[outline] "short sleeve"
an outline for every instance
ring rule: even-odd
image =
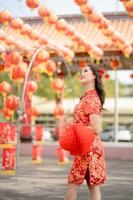
[[[87,96],[86,98],[85,96],[83,108],[85,116],[86,115],[95,114],[99,114],[101,111],[101,105],[100,100],[97,96],[91,97],[92,96]]]

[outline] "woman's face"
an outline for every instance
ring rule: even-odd
[[[85,85],[93,81],[94,81],[95,77],[95,76],[89,66],[87,66],[83,68],[80,73],[80,80],[81,84]]]

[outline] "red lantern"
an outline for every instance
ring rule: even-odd
[[[64,109],[59,105],[57,105],[54,109],[53,113],[56,118],[61,118],[64,114]]]
[[[0,83],[0,93],[2,93],[4,95],[11,92],[11,86],[8,82],[4,81]]]
[[[55,14],[51,12],[48,18],[48,23],[52,25],[53,24],[55,24],[58,18]]]
[[[17,133],[16,135],[17,131],[17,127],[7,122],[3,122],[5,123],[0,123],[0,144],[7,144],[16,143]]]
[[[61,93],[64,87],[64,83],[62,79],[59,78],[55,79],[52,83],[52,88],[56,91],[54,92]]]
[[[2,113],[5,118],[8,119],[9,119],[13,116],[14,112],[10,110],[5,107],[2,108]]]
[[[111,67],[114,69],[118,68],[120,64],[120,61],[117,59],[113,59],[110,63]]]
[[[15,81],[16,80],[20,82],[23,82],[23,78],[24,79],[27,68],[27,64],[23,62],[20,62],[19,64],[13,67],[12,72],[12,77]]]
[[[20,18],[15,18],[17,19],[12,19],[11,23],[11,27],[16,30],[20,30],[22,27],[24,23],[23,22]]]
[[[41,36],[40,38],[39,36],[39,44],[42,45],[47,45],[48,44],[48,40],[45,36]]]
[[[21,61],[21,57],[19,53],[17,52],[11,52],[9,55],[9,62],[12,64],[16,65]]]
[[[39,33],[36,31],[34,30],[30,32],[29,37],[31,40],[38,40],[39,38]]]
[[[48,60],[48,62],[46,64],[46,69],[49,75],[52,75],[56,70],[56,63],[53,61],[52,60]]]
[[[31,26],[27,25],[29,24],[24,24],[21,29],[21,34],[24,35],[29,36],[32,30]]]
[[[76,4],[80,6],[86,4],[87,2],[87,0],[73,0],[77,3]]]
[[[29,81],[27,84],[27,91],[29,95],[30,96],[37,91],[37,87],[38,87],[36,82],[34,81]]]
[[[110,79],[110,75],[108,74],[106,74],[104,75],[105,79]]]
[[[40,0],[26,0],[26,4],[29,8],[33,9],[38,7],[40,3]]]
[[[133,74],[132,75],[131,73],[130,78],[133,79]]]
[[[11,96],[7,96],[5,101],[5,105],[7,109],[12,110],[18,109],[17,108],[19,105],[19,98],[18,97],[14,95],[9,95]]]
[[[40,63],[48,61],[48,60],[50,57],[49,52],[45,50],[41,50],[36,57],[35,61],[37,64],[41,64]]]
[[[43,17],[48,17],[50,15],[51,11],[44,6],[42,4],[40,7],[39,5],[38,13],[40,17],[45,18]]]
[[[67,22],[63,19],[61,19],[57,21],[55,25],[55,28],[59,31],[65,31],[66,30],[68,25],[67,26]]]
[[[15,44],[15,38],[14,40],[13,36],[9,36],[8,39],[7,37],[5,41],[8,46],[11,46]]]
[[[10,23],[11,19],[12,21],[12,16],[10,12],[7,10],[3,11],[1,11],[0,14],[0,23]]]
[[[27,108],[27,114],[34,119],[35,118],[39,115],[39,110],[38,112],[37,108],[32,106],[32,107]]]
[[[0,41],[4,41],[6,38],[5,32],[1,30],[0,31]]]

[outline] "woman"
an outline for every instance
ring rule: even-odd
[[[83,86],[84,86],[85,90],[84,94],[83,95],[80,99],[80,100],[79,104],[75,107],[74,116],[74,123],[81,123],[86,126],[91,126],[96,134],[96,138],[93,143],[91,147],[91,151],[88,154],[84,155],[76,155],[74,159],[73,165],[68,178],[68,187],[66,195],[65,200],[76,200],[77,196],[77,192],[80,185],[83,183],[83,182],[85,178],[90,192],[91,198],[91,200],[101,200],[101,195],[99,187],[99,185],[104,183],[106,178],[105,165],[104,152],[102,144],[99,135],[102,129],[101,117],[101,113],[102,111],[105,98],[105,92],[104,92],[101,78],[101,74],[99,72],[98,67],[94,66],[95,65],[87,64],[89,65],[83,68],[82,69],[80,75],[80,81]]]

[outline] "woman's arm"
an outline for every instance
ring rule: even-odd
[[[102,130],[102,120],[101,115],[97,114],[91,114],[89,115],[90,121],[91,126],[96,134],[100,134]]]

